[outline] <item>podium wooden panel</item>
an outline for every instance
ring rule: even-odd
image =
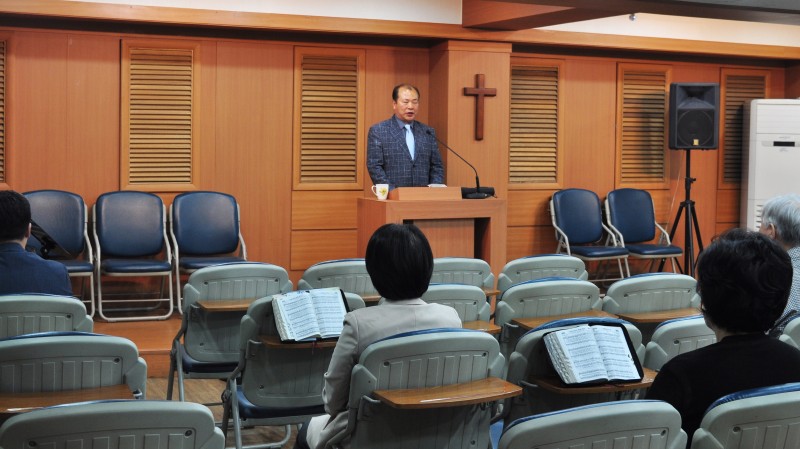
[[[495,275],[501,271],[506,262],[506,200],[494,198],[479,200],[449,199],[379,200],[372,198],[358,198],[358,257],[364,257],[368,241],[376,229],[387,223],[415,223],[422,228],[429,240],[435,257],[464,256],[452,252],[471,247],[471,256],[487,261]],[[440,190],[436,188],[422,188],[432,191]]]

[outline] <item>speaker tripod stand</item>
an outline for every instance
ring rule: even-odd
[[[696,234],[699,251],[703,251],[703,246],[702,239],[696,213],[695,203],[691,198],[691,188],[696,179],[691,177],[691,149],[686,149],[685,201],[681,202],[669,233],[670,241],[672,241],[683,213],[685,212],[684,223],[685,227],[684,244],[684,267],[680,267],[683,273],[694,277],[695,273],[695,254],[694,237]],[[663,259],[658,269],[661,271],[665,262]]]

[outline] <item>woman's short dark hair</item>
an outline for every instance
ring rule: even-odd
[[[704,315],[715,325],[731,333],[767,332],[782,314],[786,306],[792,281],[793,269],[789,255],[780,245],[770,238],[757,232],[734,228],[717,237],[700,255],[698,261],[698,288]]]
[[[366,249],[365,261],[367,270],[374,286],[380,295],[389,300],[398,300],[418,298],[427,291],[433,270],[433,255],[428,241],[424,234],[414,224],[387,224],[382,226],[371,236]]]
[[[15,191],[9,190],[4,191],[0,191],[0,242],[14,240],[19,240],[25,237],[28,227],[31,222],[31,214],[30,205],[27,199],[21,194]]]

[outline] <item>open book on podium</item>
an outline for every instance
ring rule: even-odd
[[[550,332],[543,337],[548,354],[554,368],[563,382],[568,385],[585,385],[603,383],[638,382],[643,379],[643,370],[624,325],[610,324],[584,325]]]
[[[338,338],[343,330],[344,316],[349,310],[345,295],[340,288],[321,288],[317,289],[290,292],[283,294],[272,295],[272,303],[276,326],[280,337],[282,341],[313,341],[319,339]]]
[[[388,195],[388,199],[393,200],[405,201],[424,200],[462,200],[461,187],[399,187],[390,191]]]

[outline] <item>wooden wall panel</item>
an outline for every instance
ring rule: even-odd
[[[496,44],[449,41],[434,48],[438,65],[444,64],[433,75],[431,83],[440,89],[435,108],[446,108],[446,121],[442,123],[442,112],[435,113],[437,134],[463,157],[477,168],[482,185],[495,187],[497,197],[506,198],[508,171],[510,59],[511,46],[507,44]],[[486,87],[496,89],[497,96],[485,98],[484,139],[475,140],[476,97],[463,95],[463,87],[475,87],[475,74],[485,74]],[[446,184],[456,186],[475,186],[475,172],[455,156],[450,154],[443,147],[442,155],[446,165]]]
[[[575,59],[568,60],[564,68],[565,97],[564,106],[564,159],[566,163],[563,188],[583,188],[595,191],[600,196],[614,188],[615,109],[616,105],[616,63],[612,60]]]
[[[549,201],[554,190],[508,190],[508,227],[520,226],[541,225],[551,225],[551,220],[549,210]]]
[[[292,230],[357,229],[357,199],[364,196],[363,191],[294,191],[292,197]]]
[[[787,98],[800,98],[800,63],[795,62],[795,63],[789,65],[786,74],[786,94],[785,94]]]
[[[287,269],[298,271],[303,270],[317,262],[334,259],[345,258],[364,257],[357,254],[357,230],[313,230],[311,231],[292,231],[291,238],[293,243],[292,248],[291,263]]]
[[[554,230],[552,226],[528,226],[524,227],[515,227],[509,228],[507,236],[507,259],[510,261],[518,258],[536,254],[547,254],[554,253],[557,247],[557,243]]]
[[[210,161],[214,168],[214,175],[207,186],[212,189],[225,191],[235,195],[242,208],[242,226],[247,240],[250,259],[269,262],[288,268],[290,247],[288,237],[290,230],[291,214],[292,114],[292,99],[293,61],[293,50],[291,45],[222,41],[217,44],[217,64],[215,125],[216,123],[215,148]]]

